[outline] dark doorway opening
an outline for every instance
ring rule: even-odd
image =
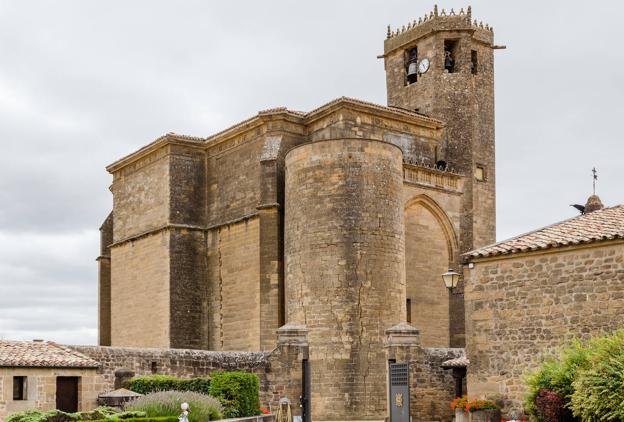
[[[69,413],[73,413],[78,411],[78,397],[79,377],[57,377],[56,382],[56,409]]]

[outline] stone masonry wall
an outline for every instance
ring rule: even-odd
[[[222,350],[260,350],[260,301],[259,248],[259,218],[254,218],[220,228],[218,249],[219,259],[220,309]]]
[[[415,421],[451,421],[453,417],[450,404],[455,397],[454,380],[451,370],[442,368],[441,364],[447,360],[456,358],[464,354],[464,350],[457,348],[424,348],[422,358],[412,363],[411,374],[413,387],[411,392],[412,412]]]
[[[526,390],[523,381],[523,375],[537,367],[542,356],[554,350],[564,342],[577,338],[585,338],[624,327],[624,244],[619,241],[597,243],[588,247],[557,248],[545,253],[531,253],[499,259],[494,258],[475,261],[475,267],[465,272],[467,278],[466,287],[467,355],[471,363],[468,369],[468,393],[474,396],[502,397],[505,403],[505,413],[522,409],[522,397]]]
[[[113,195],[114,225],[114,242],[118,242],[129,237],[137,235],[162,226],[168,223],[170,210],[169,157],[166,149],[163,148],[153,154],[152,161],[130,172],[115,176],[111,188]]]
[[[408,292],[407,297],[414,301],[413,296],[418,295],[420,284],[427,284],[430,289],[435,289],[433,299],[439,302],[442,294],[439,289],[443,289],[449,302],[448,309],[448,324],[443,328],[433,319],[423,317],[419,322],[414,315],[411,324],[420,330],[424,347],[464,347],[465,341],[463,290],[461,286],[455,289],[449,299],[447,291],[443,286],[440,275],[447,271],[448,267],[458,268],[459,257],[458,236],[460,229],[463,178],[456,177],[457,183],[453,188],[435,181],[434,177],[418,179],[434,184],[433,188],[427,188],[412,181],[410,166],[405,165],[404,197],[406,218],[406,281]],[[442,237],[433,239],[441,246],[434,248],[425,248],[419,247],[423,238],[431,235],[431,231],[435,231]],[[428,279],[417,270],[425,262],[438,262],[437,273],[428,269]],[[431,343],[427,333],[448,336],[450,341],[443,343]],[[425,209],[417,212],[430,216],[422,222],[413,218],[414,206]],[[442,262],[439,257],[446,255],[447,262],[439,273]],[[421,295],[421,300],[426,309],[428,299],[426,295]],[[418,311],[425,315],[427,311]],[[412,303],[412,310],[417,310]],[[421,168],[418,173],[424,173]],[[434,222],[430,217],[436,217]],[[444,241],[444,246],[439,244]]]
[[[11,368],[1,367],[0,372],[0,420],[13,413],[32,409],[51,410],[56,408],[56,376],[80,377],[78,388],[78,411],[89,410],[97,406],[97,396],[105,387],[102,377],[96,373],[96,369],[52,368],[27,368],[19,367]],[[13,401],[13,376],[26,376],[26,400]]]
[[[170,286],[169,282],[170,262],[170,235],[168,230],[163,230],[150,235],[112,247],[111,252],[112,269],[111,274],[111,325],[112,329],[111,344],[135,347],[170,347]]]
[[[212,371],[243,371],[256,373],[260,382],[260,405],[276,410],[280,398],[285,397],[290,398],[294,415],[300,415],[301,411],[298,405],[302,382],[302,371],[301,362],[306,356],[306,348],[294,345],[280,344],[271,352],[218,352],[182,349],[127,348],[90,346],[69,346],[101,363],[97,371],[97,385],[88,389],[97,395],[114,389],[115,371],[119,369],[127,369],[133,371],[136,376],[163,374],[185,378],[209,376]]]
[[[388,143],[363,139],[337,139],[306,144],[290,151],[286,157],[285,262],[286,266],[286,306],[288,322],[305,324],[309,330],[310,356],[312,371],[312,402],[314,418],[320,420],[378,419],[386,416],[386,361],[383,346],[384,330],[405,319],[405,264],[402,189],[402,150]]]
[[[422,345],[426,347],[448,347],[450,343],[449,322],[449,294],[441,280],[441,274],[447,271],[450,260],[447,236],[436,217],[424,206],[418,202],[405,209],[406,265],[407,298],[410,302],[409,323],[419,329]]]
[[[207,317],[204,305],[207,300],[205,286],[207,267],[206,236],[205,231],[180,228],[171,228],[169,233],[169,317],[170,348],[179,348],[208,349]]]
[[[436,421],[449,422],[454,418],[449,406],[455,395],[454,381],[451,370],[442,369],[441,365],[444,361],[462,356],[465,350],[459,348],[421,348],[418,330],[406,323],[402,323],[386,331],[387,335],[386,344],[387,359],[392,362],[401,363],[409,363],[410,409],[409,413],[412,421],[416,422],[425,421]]]

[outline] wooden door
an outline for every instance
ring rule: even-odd
[[[56,382],[56,409],[69,413],[78,412],[78,397],[79,377],[57,377]]]

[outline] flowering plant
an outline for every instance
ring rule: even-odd
[[[451,409],[455,410],[460,409],[466,412],[475,412],[481,410],[488,410],[497,408],[496,404],[492,400],[478,399],[469,399],[465,396],[458,398],[454,399],[451,405]]]
[[[259,410],[261,414],[270,414],[270,411],[264,407],[260,407]]]
[[[454,399],[451,403],[451,408],[452,410],[459,409],[464,410],[465,405],[467,402],[467,396],[462,396],[464,397],[458,397]]]

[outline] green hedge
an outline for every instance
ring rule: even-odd
[[[126,418],[122,420],[125,422],[178,422],[178,416],[163,416],[161,417],[153,417],[131,418]],[[114,419],[109,418],[107,419],[93,420],[90,422],[110,422],[118,419]],[[81,422],[86,422],[84,421],[78,421]]]
[[[218,399],[224,407],[224,414],[225,418],[245,417],[259,414],[259,381],[256,374],[244,372],[212,372],[211,376],[210,395]]]
[[[72,413],[68,413],[58,410],[54,410],[44,411],[36,409],[14,413],[8,416],[4,422],[70,422],[83,421],[106,420],[117,420],[144,417],[148,415],[144,412],[121,412],[115,408],[105,406],[101,406],[89,411]]]
[[[142,394],[147,394],[160,391],[191,391],[209,395],[210,383],[210,378],[181,378],[165,375],[152,375],[133,378],[129,381],[127,388],[132,391]]]

